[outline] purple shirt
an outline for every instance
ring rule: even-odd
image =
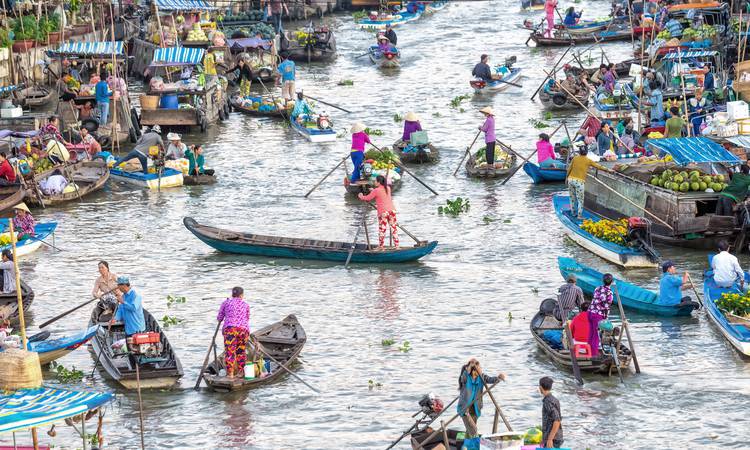
[[[402,141],[407,142],[410,140],[410,136],[413,132],[422,131],[421,125],[419,121],[405,121],[403,130]]]
[[[596,288],[593,294],[591,303],[588,312],[597,314],[607,319],[613,300],[613,294],[610,287],[603,285]]]
[[[604,82],[605,89],[609,92],[613,92],[615,84],[615,78],[612,70],[608,70],[604,76],[603,78]]]
[[[496,138],[495,137],[495,121],[494,116],[488,115],[484,123],[480,129],[485,133],[485,143],[490,143],[495,142]]]
[[[361,132],[357,132],[352,135],[352,142],[351,151],[357,151],[364,152],[365,143],[370,143],[369,136],[363,131]]]
[[[249,324],[250,312],[249,305],[241,298],[227,298],[221,305],[217,318],[220,323],[223,319],[224,324],[223,329],[230,327],[237,327],[249,330]]]

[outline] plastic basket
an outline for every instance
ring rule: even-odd
[[[420,146],[429,144],[429,138],[427,132],[423,131],[417,131],[410,134],[410,143],[415,146]]]

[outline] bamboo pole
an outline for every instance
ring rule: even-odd
[[[598,177],[591,177],[596,181],[624,200],[654,218],[665,226],[674,232],[674,228],[666,222],[645,208],[637,204],[617,191],[613,188],[597,178]]]
[[[688,107],[685,90],[684,76],[682,72],[681,51],[678,46],[678,57],[679,73],[681,84],[682,95],[684,108],[687,119],[686,127],[687,131],[687,136],[690,137],[692,136],[692,125],[688,111]]]
[[[119,154],[120,147],[119,142],[119,137],[117,131],[119,127],[117,116],[117,112],[120,98],[117,89],[119,86],[117,71],[117,64],[115,44],[114,19],[111,2],[109,3],[112,49],[112,75],[115,82],[115,89],[113,93],[113,99],[114,109],[112,117],[110,135],[112,143],[112,148],[115,153]],[[123,74],[123,80],[125,80],[125,75]],[[117,99],[115,99],[115,95],[117,95]]]
[[[20,275],[17,254],[17,240],[14,227],[13,218],[9,218],[9,229],[11,237],[11,245],[15,275],[15,285],[16,289],[19,319],[19,325],[23,349],[27,349],[28,342],[26,332],[26,327],[24,313]]]

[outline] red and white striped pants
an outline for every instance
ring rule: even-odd
[[[390,225],[392,240],[393,238],[393,245],[398,248],[399,244],[398,231],[397,225],[398,225],[395,211],[389,211],[379,215],[378,218],[379,244],[380,248],[384,246],[385,236],[387,225]]]

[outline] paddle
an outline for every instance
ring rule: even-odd
[[[351,113],[352,112],[336,105],[328,103],[310,96],[303,93],[303,96],[311,99],[318,102],[342,111],[347,113]]]
[[[41,243],[48,246],[53,249],[59,251],[63,251],[63,250],[56,246],[45,241],[41,239],[34,236],[28,236],[29,239],[40,242]]]
[[[57,316],[56,316],[49,320],[43,323],[39,327],[40,329],[43,328],[77,310],[85,306],[94,301],[99,300],[103,296],[112,292],[118,288],[114,288],[104,293],[100,297],[95,297]]]
[[[696,296],[699,307],[702,307],[702,299],[689,274],[690,273],[687,273],[687,277],[688,281],[691,285],[691,287]]]
[[[400,229],[410,237],[418,244],[422,242],[411,233],[403,227],[398,222],[396,226]],[[377,209],[375,205],[373,205],[370,203],[367,204],[373,209]]]
[[[312,390],[317,393],[320,393],[320,391],[306,382],[300,377],[296,374],[290,370],[284,365],[270,355],[265,351],[260,343],[253,336],[253,340],[255,340],[255,344],[256,349],[260,351],[264,356],[268,358],[275,363],[285,371],[292,376]]]
[[[94,374],[97,366],[100,360],[104,347],[102,346],[96,359],[90,375],[89,376],[90,379],[93,379]],[[108,336],[111,330],[112,321],[113,321],[118,309],[119,305],[119,303],[117,303],[114,310],[112,315],[112,319],[108,322],[107,331]],[[106,338],[105,340],[105,346],[106,344]]]
[[[203,380],[204,372],[208,364],[208,361],[210,357],[211,351],[213,347],[221,325],[221,322],[218,322],[214,333],[212,339],[211,343],[205,357],[197,380],[194,387],[194,390],[198,390],[201,382]]]
[[[552,74],[555,74],[556,72],[557,67],[570,50],[573,48],[573,44],[566,49],[566,50],[553,67],[552,70]],[[548,79],[551,78],[549,74],[547,74],[547,78],[544,79],[544,80],[535,91],[531,97],[532,102],[536,96],[539,92],[544,86],[547,82]]]
[[[356,247],[356,243],[361,229],[364,223],[367,210],[365,209],[362,214],[362,219],[359,224],[357,228],[356,232],[348,253],[345,264],[345,268],[347,268],[352,256],[354,251]]]
[[[282,110],[277,102],[275,97],[271,91],[267,88],[259,76],[258,80],[266,92],[270,95],[272,100],[274,104],[281,114],[283,119],[287,120],[291,120],[291,118],[290,118],[285,115],[285,111]]]
[[[321,185],[323,181],[329,177],[335,170],[349,158],[351,157],[348,154],[340,160],[327,174],[306,193],[304,197],[306,198],[316,189]]]
[[[440,195],[436,191],[426,184],[419,178],[410,171],[402,164],[400,162],[396,162],[396,165],[400,168],[406,173],[413,177],[414,179],[425,187],[429,190],[435,195]],[[369,144],[381,153],[385,152],[378,147],[371,143]]]
[[[574,375],[579,385],[583,386],[584,384],[581,374],[579,365],[577,359],[572,338],[570,334],[570,330],[567,319],[563,325],[567,343],[571,358],[572,366]]]
[[[466,157],[466,156],[470,155],[470,151],[480,135],[482,131],[480,130],[479,130],[470,145],[466,150],[456,169],[452,175],[456,176],[458,171],[463,163]]]
[[[635,350],[633,341],[630,332],[627,319],[623,308],[618,288],[615,282],[614,288],[617,299],[620,316],[627,336],[630,349],[636,371],[636,373],[641,373]]]

